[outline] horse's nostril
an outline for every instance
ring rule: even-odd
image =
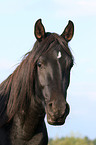
[[[49,103],[49,107],[52,107],[52,103]]]
[[[47,105],[49,105],[50,111],[52,111],[52,102],[51,102]]]

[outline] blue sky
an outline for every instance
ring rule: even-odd
[[[49,137],[54,137],[70,136],[71,132],[75,132],[75,135],[87,136],[92,139],[96,138],[96,75],[96,17],[96,1],[94,0],[47,0],[49,1],[41,0],[33,0],[35,1],[29,0],[0,0],[0,83],[11,74],[16,67],[21,61],[23,55],[28,52],[32,48],[35,41],[34,32],[34,27],[35,21],[39,18],[41,18],[46,30],[46,31],[53,32],[60,34],[62,33],[69,20],[73,20],[75,27],[75,31],[73,39],[69,42],[70,49],[71,49],[75,59],[75,63],[71,73],[71,81],[70,86],[68,90],[68,97],[67,99],[69,103],[71,108],[71,112],[66,121],[65,125],[58,127],[54,127],[47,124],[47,128]]]

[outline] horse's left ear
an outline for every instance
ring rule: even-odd
[[[45,38],[45,29],[41,21],[41,19],[40,19],[36,21],[35,26],[34,33],[36,38],[39,42],[42,41],[43,38]]]
[[[61,35],[68,43],[72,38],[74,33],[74,26],[73,22],[69,20],[68,24],[65,29]]]

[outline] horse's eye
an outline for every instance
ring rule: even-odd
[[[40,67],[41,67],[42,63],[41,62],[37,62],[37,66]]]

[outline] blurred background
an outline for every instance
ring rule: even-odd
[[[69,20],[73,21],[75,27],[74,38],[70,41],[69,46],[71,50],[75,60],[74,66],[71,72],[71,80],[70,85],[68,89],[68,95],[67,99],[69,103],[71,108],[69,116],[67,117],[65,125],[59,127],[48,125],[46,121],[49,138],[64,137],[74,134],[78,137],[79,136],[83,137],[86,136],[91,139],[96,139],[96,1],[94,0],[47,0],[49,1],[41,0],[0,0],[0,83],[10,75],[18,65],[21,61],[24,54],[31,50],[36,40],[34,36],[34,25],[37,19],[41,18],[47,32],[55,32],[61,34],[66,26]]]

